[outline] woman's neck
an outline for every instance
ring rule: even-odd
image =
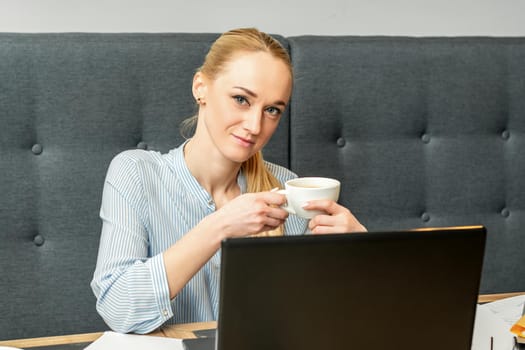
[[[240,189],[237,183],[237,178],[241,165],[227,160],[214,148],[209,140],[199,140],[194,137],[185,144],[183,152],[186,163],[190,172],[200,184],[213,198],[217,207],[240,194]]]

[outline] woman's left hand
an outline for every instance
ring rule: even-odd
[[[320,210],[326,212],[326,214],[317,215],[310,220],[309,224],[309,228],[312,233],[317,234],[339,233],[360,232],[366,232],[367,230],[356,218],[351,212],[350,210],[340,205],[332,200],[313,200],[303,207],[307,210]]]

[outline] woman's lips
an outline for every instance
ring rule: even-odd
[[[233,135],[234,139],[238,142],[237,143],[244,147],[249,147],[255,144],[256,143],[252,140],[248,139],[235,135]]]

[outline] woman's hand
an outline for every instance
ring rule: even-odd
[[[309,228],[312,233],[317,234],[339,233],[360,232],[367,232],[366,228],[362,225],[348,209],[331,200],[312,200],[305,205],[303,209],[310,210],[320,210],[326,212],[326,214],[317,215],[310,220],[309,224]]]
[[[241,195],[233,199],[213,213],[205,217],[200,223],[164,252],[163,258],[170,291],[170,298],[174,298],[187,283],[218,250],[223,239],[230,237],[241,237],[259,233],[268,230],[272,230],[281,225],[288,216],[287,212],[280,207],[285,201],[285,196],[274,192],[260,192]]]
[[[218,222],[225,237],[238,237],[256,234],[266,231],[272,230],[282,225],[288,216],[288,212],[279,207],[286,202],[286,196],[273,192],[259,192],[257,193],[247,193],[239,196],[230,201],[212,215]]]

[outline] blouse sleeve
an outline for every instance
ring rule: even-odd
[[[170,306],[169,289],[162,254],[149,257],[149,247],[147,209],[148,204],[143,191],[142,182],[137,161],[123,153],[115,157],[110,165],[104,185],[100,215],[103,222],[97,262],[91,286],[97,300],[96,307],[99,314],[114,331],[125,333],[129,332],[146,333],[153,331],[174,315]]]

